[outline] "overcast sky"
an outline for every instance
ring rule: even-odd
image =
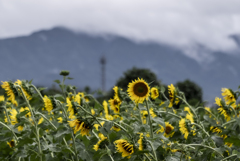
[[[227,37],[231,34],[240,34],[240,0],[83,0],[0,0],[0,38],[13,37],[23,35],[27,35],[35,31],[43,29],[49,29],[58,26],[64,26],[75,30],[93,33],[106,33],[115,34],[131,38],[140,41],[148,41],[148,40],[167,43],[175,45],[184,46],[196,42],[201,43],[213,49],[228,49],[234,47],[234,42]]]

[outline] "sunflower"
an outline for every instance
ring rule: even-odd
[[[7,142],[7,143],[9,146],[11,148],[15,146],[15,144],[14,140],[9,141],[11,142]]]
[[[180,99],[176,98],[176,92],[174,91],[176,91],[174,86],[173,85],[173,84],[169,85],[168,86],[168,90],[170,101],[170,103],[168,107],[172,107],[174,103],[175,100],[175,104],[178,104],[179,100]]]
[[[23,81],[19,80],[18,80],[14,83],[17,84],[20,86],[21,86],[23,92],[27,99],[30,100],[32,99],[32,95],[30,91],[27,87]],[[22,94],[21,91],[20,93]]]
[[[104,99],[103,104],[103,106],[105,114],[106,115],[110,114],[109,113],[108,109],[108,105],[106,101]]]
[[[18,123],[19,123],[17,116],[18,113],[16,109],[12,109],[11,111],[10,109],[10,116],[9,114],[10,120],[12,125],[14,125]],[[22,131],[23,130],[23,126],[18,126],[18,131]]]
[[[121,139],[118,140],[117,139],[114,143],[116,147],[118,152],[121,153],[122,153],[122,157],[126,157],[130,158],[132,156],[130,155],[134,153],[134,149],[132,144],[130,144],[127,140]]]
[[[97,144],[94,145],[93,149],[96,151],[98,151],[98,149],[102,149],[105,148],[105,144],[106,146],[105,142],[107,142],[107,137],[106,137],[102,134],[99,135],[100,139],[97,143]]]
[[[159,98],[159,92],[157,88],[156,87],[152,87],[151,90],[151,97],[154,101],[158,96]]]
[[[148,113],[146,110],[142,110],[144,111],[141,111],[143,124],[146,124],[147,120],[146,117],[147,119]]]
[[[45,95],[43,98],[45,109],[49,112],[51,112],[56,105],[53,101],[53,99],[48,97]]]
[[[13,87],[14,84],[11,82],[6,82],[8,81],[4,82],[1,83],[4,83],[0,86],[6,91],[7,95],[8,96],[9,96],[8,100],[12,102],[12,104],[15,104],[13,105],[18,106],[18,104],[16,100],[15,100],[17,93],[16,89],[14,88]]]
[[[158,116],[154,113],[154,112],[153,108],[150,108],[150,115],[154,118]]]
[[[80,93],[79,93],[75,96],[74,101],[75,102],[77,102],[80,106],[81,104],[81,100]]]
[[[150,89],[147,83],[142,79],[137,78],[139,79],[134,81],[133,81],[129,83],[127,91],[130,97],[134,102],[135,100],[135,103],[143,103],[143,102],[146,98],[147,100],[150,95],[149,92],[150,94]]]
[[[223,115],[227,121],[230,121],[231,117],[230,116],[224,108],[222,104],[221,98],[216,97],[215,100],[216,104],[220,107],[216,110],[220,111],[218,112]]]
[[[59,117],[58,119],[57,117],[58,123],[62,123],[63,122],[63,118],[61,117]]]
[[[222,130],[221,129],[217,127],[211,126],[210,129],[213,133],[218,133],[218,134],[222,132]]]
[[[231,103],[232,102],[233,102],[235,103],[231,105],[235,108],[236,106],[235,102],[236,102],[235,94],[234,93],[231,89],[223,88],[222,89],[222,93],[223,91],[222,96],[223,96],[225,100],[227,105]]]
[[[226,144],[230,149],[232,147],[233,143],[225,142],[225,146]]]
[[[98,124],[94,124],[93,127],[95,127],[95,128],[98,132],[98,129],[100,125]],[[102,126],[104,125],[105,121],[104,121],[100,123]]]
[[[121,128],[114,124],[111,129],[112,130],[116,131],[117,132],[121,130]]]
[[[189,134],[189,132],[186,126],[186,120],[182,118],[179,122],[179,125],[181,133],[183,134],[185,139],[187,139],[187,138]]]
[[[41,117],[38,122],[38,126],[39,125],[45,120],[43,119],[45,118]]]
[[[0,98],[0,102],[5,101],[5,99],[4,95],[1,95]]]
[[[193,114],[191,112],[189,107],[185,107],[184,110],[185,111],[189,112],[186,114],[186,119],[187,119],[192,123],[194,123]]]
[[[121,98],[120,100],[118,89],[119,91],[119,87],[115,86],[114,85],[113,91],[114,89],[114,99],[115,97],[118,98],[121,102]]]
[[[139,133],[139,139],[137,143],[139,144],[139,150],[142,151],[143,149],[143,133]]]
[[[91,109],[91,114],[94,115],[95,115],[95,110],[93,109]]]
[[[74,119],[76,120],[69,121],[70,128],[71,126],[74,130],[74,134],[77,132],[81,130],[81,132],[80,132],[82,136],[87,135],[87,136],[91,135],[89,133],[91,129],[91,125],[90,124],[80,120],[81,119]]]
[[[205,112],[208,116],[209,114],[210,119],[212,117],[211,114],[211,109],[208,107],[204,107],[205,110],[209,112]]]
[[[164,132],[164,136],[168,138],[173,136],[175,132],[172,132],[174,128],[169,122],[165,122],[165,129],[162,125],[158,125],[162,128],[156,132],[158,133],[156,134]]]
[[[121,102],[119,98],[118,97],[114,97],[114,99],[111,99],[108,101],[110,105],[110,107],[114,112],[115,113],[119,114],[120,110],[119,105],[120,107]]]

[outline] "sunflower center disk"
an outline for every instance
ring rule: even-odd
[[[134,92],[137,96],[141,97],[146,95],[148,93],[148,89],[146,85],[144,83],[141,82],[137,83],[134,87]]]
[[[171,127],[167,126],[166,125],[165,133],[168,134],[172,131]]]

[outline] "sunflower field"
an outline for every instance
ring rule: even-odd
[[[9,81],[2,81],[1,87],[5,90],[5,94],[0,97],[0,160],[19,161],[121,161],[212,161],[240,160],[240,106],[237,102],[240,92],[225,88],[222,89],[222,98],[215,98],[216,108],[205,107],[203,103],[195,106],[190,105],[186,99],[184,94],[171,84],[166,90],[164,87],[151,87],[151,83],[147,82],[140,78],[129,83],[127,91],[124,91],[116,86],[113,88],[114,92],[113,98],[104,101],[100,103],[93,95],[81,92],[76,92],[75,86],[67,85],[64,83],[66,79],[71,79],[67,70],[60,73],[62,80],[55,80],[61,89],[63,93],[50,96],[41,94],[41,89],[34,86],[31,81],[19,80],[15,82]],[[164,95],[165,90],[169,92],[169,96]],[[180,104],[180,108],[175,107]]]

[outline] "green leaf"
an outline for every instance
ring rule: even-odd
[[[227,142],[232,143],[236,146],[240,147],[240,140],[238,136],[232,136],[230,137],[225,139],[224,141]]]
[[[159,117],[156,117],[151,119],[158,124],[162,125],[165,129],[165,123],[163,119]]]
[[[55,81],[58,85],[59,84],[62,82],[60,80],[54,80],[54,83]]]
[[[233,150],[232,154],[237,154],[237,157],[240,158],[240,152],[236,151],[238,150]]]
[[[67,77],[66,79],[67,79],[71,80],[75,78]]]

